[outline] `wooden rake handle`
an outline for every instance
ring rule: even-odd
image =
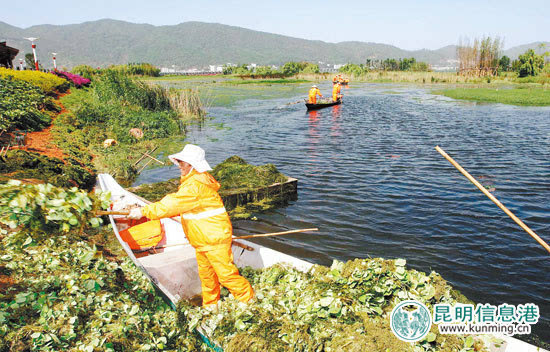
[[[130,213],[130,211],[107,211],[100,210],[95,212],[95,214],[99,216],[108,215],[129,215]]]

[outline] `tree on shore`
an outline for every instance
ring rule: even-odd
[[[544,57],[535,53],[533,49],[528,49],[524,54],[520,55],[518,60],[519,62],[518,67],[519,65],[518,71],[519,77],[536,76],[541,72],[544,67]]]
[[[511,67],[511,65],[510,67],[511,62],[510,58],[507,56],[505,55],[501,57],[499,61],[499,69],[502,71],[509,71]]]
[[[459,74],[464,75],[479,76],[496,75],[498,71],[500,53],[504,42],[498,37],[492,38],[488,36],[480,39],[475,38],[472,44],[468,38],[461,38],[457,47],[457,55],[459,62]]]

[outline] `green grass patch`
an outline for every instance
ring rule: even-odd
[[[550,106],[550,89],[540,88],[531,88],[521,87],[519,88],[505,89],[499,88],[460,88],[435,91],[432,93],[443,95],[455,99],[492,103],[500,103],[513,105],[534,106]]]

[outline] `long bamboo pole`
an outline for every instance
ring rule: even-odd
[[[307,229],[302,229],[292,230],[280,232],[261,234],[248,235],[244,236],[233,237],[233,239],[243,239],[254,238],[265,237],[282,235],[305,232],[318,231],[318,228],[309,228]]]
[[[491,200],[509,216],[523,229],[550,253],[550,246],[525,224],[518,218],[506,207],[473,177],[465,170],[452,158],[444,151],[438,146],[434,148],[444,157],[464,175],[470,181],[479,189]]]
[[[99,210],[95,212],[95,215],[103,216],[104,215],[129,215],[130,213],[130,211],[107,211]]]
[[[305,232],[318,231],[318,228],[309,228],[307,229],[303,229],[291,230],[282,232],[270,233],[260,234],[241,236],[235,236],[231,238],[234,240],[239,240],[243,239],[263,237],[274,236]],[[143,252],[151,249],[162,249],[171,247],[182,246],[190,246],[189,242],[184,244],[176,244],[166,245],[144,249]],[[253,250],[253,248],[237,242],[233,241],[234,244],[242,248],[249,250]]]

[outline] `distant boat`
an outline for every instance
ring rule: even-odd
[[[332,106],[336,105],[340,105],[342,103],[342,99],[338,99],[337,101],[323,102],[314,104],[310,103],[307,103],[307,99],[306,102],[306,106],[308,111],[312,110],[316,110]]]

